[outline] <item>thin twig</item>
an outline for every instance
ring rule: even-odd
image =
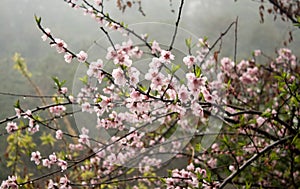
[[[180,3],[179,11],[176,23],[175,24],[175,29],[172,39],[169,49],[170,52],[173,48],[173,47],[176,37],[177,33],[180,20],[183,7],[184,3],[184,0],[181,0],[181,5]]]
[[[235,23],[235,37],[234,52],[234,62],[236,65],[237,61],[237,39],[238,25],[238,18],[237,16]]]
[[[99,28],[104,32],[108,39],[114,50],[115,51],[117,51],[113,42],[107,31],[102,27]]]

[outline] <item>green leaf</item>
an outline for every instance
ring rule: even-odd
[[[41,17],[37,17],[39,16],[34,15],[35,20],[37,24],[40,24],[41,22]]]
[[[180,70],[180,65],[175,65],[173,64],[171,69],[173,70],[171,71],[173,75],[179,68]]]
[[[88,76],[86,75],[83,77],[79,78],[79,80],[83,82],[83,84],[87,85],[88,83]]]
[[[56,141],[54,137],[49,133],[50,134],[43,133],[43,134],[40,138],[41,142],[42,140],[42,145],[46,145],[51,144],[49,145],[54,146],[54,142]]]
[[[19,100],[17,100],[14,106],[14,107],[19,109],[20,108],[20,104]]]
[[[202,71],[200,67],[196,65],[194,68],[195,70],[194,69],[195,73],[195,75],[198,79],[201,75],[201,73]]]
[[[190,48],[191,50],[191,41],[192,43],[191,37],[186,39],[185,38],[185,43],[189,50]]]

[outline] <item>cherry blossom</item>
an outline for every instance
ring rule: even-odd
[[[56,105],[58,106],[53,106],[49,108],[49,111],[54,114],[54,115],[59,116],[65,111],[66,111],[66,107],[62,105]]]
[[[221,68],[229,77],[230,75],[233,71],[235,65],[233,61],[230,59],[226,57],[225,57],[221,59]]]
[[[117,68],[116,70],[115,68],[112,72],[112,76],[114,79],[115,84],[122,86],[124,86],[126,84],[126,80],[124,72],[121,68]]]
[[[70,63],[71,63],[72,59],[74,58],[73,55],[68,52],[67,53],[66,52],[64,56],[65,62]]]
[[[174,60],[175,57],[170,51],[162,50],[161,49],[160,56],[159,60],[163,63],[170,64],[172,60]]]
[[[193,56],[187,55],[189,56],[184,57],[183,60],[183,61],[188,67],[189,68],[195,64],[196,62],[196,58]]]
[[[18,128],[18,127],[16,123],[14,122],[8,122],[6,127],[6,131],[9,133],[11,133],[19,129]]]
[[[19,188],[17,182],[17,177],[15,176],[8,176],[8,179],[4,181],[3,180],[0,187],[4,189],[17,189]]]
[[[61,130],[57,130],[56,133],[56,139],[61,140],[63,135],[63,132]]]
[[[39,151],[35,151],[37,152],[32,152],[31,155],[31,159],[30,160],[35,162],[36,165],[39,165],[40,163],[41,155]]]
[[[151,50],[152,54],[154,54],[158,52],[161,52],[162,49],[160,47],[158,42],[154,40],[152,43],[152,47],[151,45],[152,51]]]
[[[58,38],[55,38],[54,41],[53,45],[52,43],[51,46],[56,48],[57,52],[60,53],[66,52],[67,44],[62,40]]]
[[[82,63],[86,61],[88,57],[87,53],[83,51],[81,51],[75,56],[77,56],[77,60],[80,62],[82,62]]]
[[[42,40],[45,41],[47,40],[49,35],[50,35],[51,31],[49,28],[45,28],[44,30],[45,34],[41,36]]]

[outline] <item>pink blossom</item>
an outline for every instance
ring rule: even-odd
[[[93,111],[93,109],[91,105],[89,104],[91,103],[85,102],[81,105],[82,111],[83,112],[87,112],[92,113]]]
[[[79,62],[83,62],[82,63],[86,61],[88,56],[86,52],[82,51],[81,51],[76,55],[77,57],[77,59]]]
[[[140,73],[135,67],[130,67],[128,71],[129,78],[130,82],[133,86],[137,86],[136,85],[139,81],[139,77]]]
[[[192,171],[196,168],[195,167],[193,163],[191,163],[187,166],[187,170]]]
[[[172,59],[173,61],[175,57],[170,51],[163,50],[159,53],[161,53],[161,55],[159,59],[162,63],[165,63],[170,64]]]
[[[68,88],[66,87],[61,87],[59,93],[62,94],[66,94],[68,92]]]
[[[235,167],[232,165],[230,165],[228,169],[232,172],[236,171],[235,170]]]
[[[89,136],[86,134],[83,134],[79,135],[78,143],[79,142],[88,146],[90,146]]]
[[[21,110],[19,108],[15,108],[16,115],[19,119],[21,116]]]
[[[56,38],[55,37],[54,42],[52,45],[51,43],[51,47],[56,47],[57,52],[60,53],[66,52],[67,45],[63,40]]]
[[[35,151],[37,152],[32,152],[31,155],[31,159],[29,160],[34,161],[35,161],[35,164],[38,165],[40,164],[41,155],[39,151]]]
[[[8,176],[8,179],[4,181],[2,181],[0,188],[3,189],[18,189],[17,181],[17,177],[15,176]]]
[[[29,118],[33,115],[32,114],[31,110],[27,110],[24,114],[23,118],[24,117],[25,118]]]
[[[99,59],[95,62],[91,62],[89,66],[89,68],[87,72],[87,75],[91,77],[92,76],[96,77],[103,67],[103,61],[100,59]]]
[[[230,76],[231,71],[232,72],[235,65],[233,61],[230,59],[226,57],[225,57],[221,59],[221,68],[226,74]]]
[[[54,114],[54,115],[59,116],[65,111],[66,111],[66,107],[62,105],[56,105],[58,106],[53,106],[49,108],[49,111]]]
[[[59,182],[61,186],[59,187],[62,189],[68,189],[72,187],[67,185],[71,184],[70,183],[70,182],[67,177],[68,176],[63,176],[65,177],[61,177]]]
[[[259,127],[260,126],[266,121],[266,119],[262,117],[258,117],[256,121]]]
[[[56,133],[56,139],[61,140],[63,135],[63,132],[61,130],[57,130]]]
[[[132,65],[132,61],[128,55],[127,54],[119,53],[118,52],[118,56],[114,58],[114,62],[115,64],[124,65],[128,67],[130,67]]]
[[[196,58],[193,56],[187,55],[189,56],[184,57],[183,60],[183,61],[188,67],[189,68],[195,64],[196,62]]]
[[[73,55],[68,52],[67,53],[66,52],[64,56],[65,62],[70,63],[71,63],[72,59],[73,59]]]
[[[181,101],[184,103],[188,101],[190,98],[190,94],[186,86],[182,85],[179,90],[178,93],[178,97],[180,100]]]
[[[46,167],[50,168],[51,166],[51,161],[50,163],[49,159],[44,159],[42,160],[42,164],[45,168]]]
[[[161,66],[161,62],[159,58],[154,57],[149,65],[150,68],[156,69],[160,67]]]
[[[126,80],[124,72],[121,68],[117,68],[116,70],[115,68],[112,72],[112,76],[114,79],[115,84],[122,86],[124,86],[126,84]]]
[[[145,79],[147,80],[151,80],[157,76],[158,74],[158,69],[155,68],[155,69],[150,68],[146,74],[145,75]]]
[[[205,86],[205,84],[207,80],[207,78],[205,77],[200,76],[199,78],[196,77],[194,73],[188,73],[187,72],[186,77],[188,81],[187,88],[188,86],[188,88],[194,96],[194,97],[198,97],[199,92],[200,94],[200,89]]]
[[[154,40],[152,43],[151,49],[152,49],[151,53],[152,51],[152,54],[154,54],[161,51],[161,49],[158,42]]]
[[[160,90],[162,86],[164,83],[164,75],[162,73],[158,73],[158,75],[152,78],[151,87],[152,89],[157,90],[155,89]]]
[[[192,110],[194,115],[201,117],[203,117],[204,114],[203,109],[200,104],[196,102],[192,102],[191,107]]]
[[[66,161],[59,159],[58,158],[58,162],[57,165],[61,167],[62,171],[66,170],[68,165]]]
[[[50,163],[56,163],[57,161],[57,157],[55,153],[51,154],[49,156]]]
[[[237,70],[240,71],[246,70],[249,65],[249,61],[243,60],[238,64],[237,65]]]
[[[18,128],[17,124],[14,122],[8,122],[6,127],[7,133],[11,133],[17,130]]]
[[[258,56],[261,55],[261,50],[255,50],[254,52],[254,56]]]
[[[47,189],[57,189],[58,188],[58,184],[53,182],[53,181],[54,180],[50,179],[47,187],[49,188]]]
[[[45,41],[47,40],[49,35],[50,35],[51,31],[49,28],[45,28],[44,30],[45,34],[41,36],[42,40]]]
[[[33,126],[28,128],[28,131],[32,134],[33,134],[39,131],[39,126],[40,125],[36,124]]]

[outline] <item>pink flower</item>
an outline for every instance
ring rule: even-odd
[[[235,167],[232,165],[230,165],[229,168],[230,171],[233,172],[235,171]]]
[[[2,181],[0,188],[3,189],[18,189],[17,180],[16,182],[17,178],[16,176],[8,176],[8,179],[4,181]]]
[[[61,94],[66,94],[68,92],[68,88],[66,87],[61,87],[60,91],[58,92]]]
[[[128,71],[129,79],[130,79],[130,83],[134,86],[137,86],[135,85],[139,82],[139,78],[140,72],[134,67],[130,67]]]
[[[66,176],[62,177],[61,177],[59,182],[61,186],[59,187],[62,188],[66,189],[70,188],[66,186],[68,186],[70,182]]]
[[[66,52],[64,56],[65,62],[70,63],[71,63],[72,59],[73,59],[73,55],[67,52],[67,54]]]
[[[50,112],[57,116],[60,116],[65,110],[66,112],[66,107],[62,105],[59,105],[51,107],[49,109]]]
[[[6,128],[7,132],[10,133],[11,133],[17,130],[18,128],[17,124],[13,122],[8,122]]]
[[[261,55],[261,50],[255,50],[254,52],[254,56],[258,56]]]
[[[182,85],[178,92],[178,97],[183,103],[187,102],[190,98],[190,94],[186,86]]]
[[[228,75],[230,75],[230,74],[233,70],[235,64],[234,63],[232,60],[226,57],[225,57],[221,59],[221,68],[224,72],[225,73]]]
[[[183,61],[188,67],[189,68],[195,64],[196,62],[196,58],[193,56],[189,56],[191,55],[185,57],[184,56]]]
[[[42,160],[42,164],[45,168],[46,167],[50,168],[51,166],[51,161],[50,163],[49,159],[44,159]]]
[[[57,161],[57,157],[55,153],[51,154],[49,156],[50,163],[56,163]]]
[[[103,67],[103,61],[100,59],[99,59],[95,62],[91,62],[89,66],[89,68],[87,72],[87,75],[91,77],[92,76],[96,77]]]
[[[123,53],[123,52],[119,53],[118,52],[118,56],[114,58],[114,63],[117,64],[124,65],[128,67],[130,67],[132,65],[132,61],[128,55]]]
[[[21,110],[19,108],[15,108],[16,115],[19,119],[21,116]]]
[[[45,30],[44,30],[46,34],[42,35],[41,37],[43,41],[46,41],[47,40],[49,35],[50,35],[51,30],[49,28],[45,28]]]
[[[54,43],[50,45],[53,47],[56,47],[56,49],[58,53],[61,53],[66,51],[67,45],[63,40],[56,38],[54,39]]]
[[[78,143],[79,142],[88,146],[90,146],[89,136],[85,134],[83,134],[79,135]]]
[[[83,62],[82,63],[86,61],[88,56],[86,52],[82,51],[81,51],[76,55],[77,57],[77,59],[79,62]]]
[[[56,133],[56,139],[61,140],[63,135],[63,132],[61,130],[57,130]]]
[[[259,127],[260,126],[266,121],[266,119],[262,117],[258,117],[256,121]]]
[[[82,111],[83,112],[87,112],[92,113],[93,111],[93,109],[91,105],[89,104],[91,103],[85,102],[81,105]]]
[[[199,104],[196,102],[192,102],[191,107],[191,108],[193,112],[192,113],[197,116],[202,117],[203,117],[204,114],[203,109],[200,104]]]
[[[171,64],[171,60],[174,60],[175,56],[169,51],[163,50],[162,49],[161,54],[160,58],[159,58],[161,62],[169,64],[170,62]]]
[[[66,161],[59,159],[58,158],[58,162],[57,165],[61,167],[62,171],[66,170],[68,165]]]
[[[28,131],[32,134],[33,134],[39,131],[39,126],[40,125],[36,124],[33,126],[28,128]]]
[[[112,72],[112,76],[114,79],[115,84],[122,86],[124,86],[126,84],[126,80],[125,75],[122,69],[120,68],[116,68],[118,69],[114,69]]]
[[[31,155],[31,159],[29,160],[34,161],[35,161],[35,164],[38,165],[40,164],[41,155],[39,151],[35,151],[37,152],[32,152]]]
[[[187,166],[187,170],[192,171],[196,168],[195,167],[193,163],[191,163]]]
[[[150,53],[155,54],[156,52],[160,52],[161,50],[161,49],[158,42],[154,40],[152,43],[151,50],[152,48],[152,52]]]

